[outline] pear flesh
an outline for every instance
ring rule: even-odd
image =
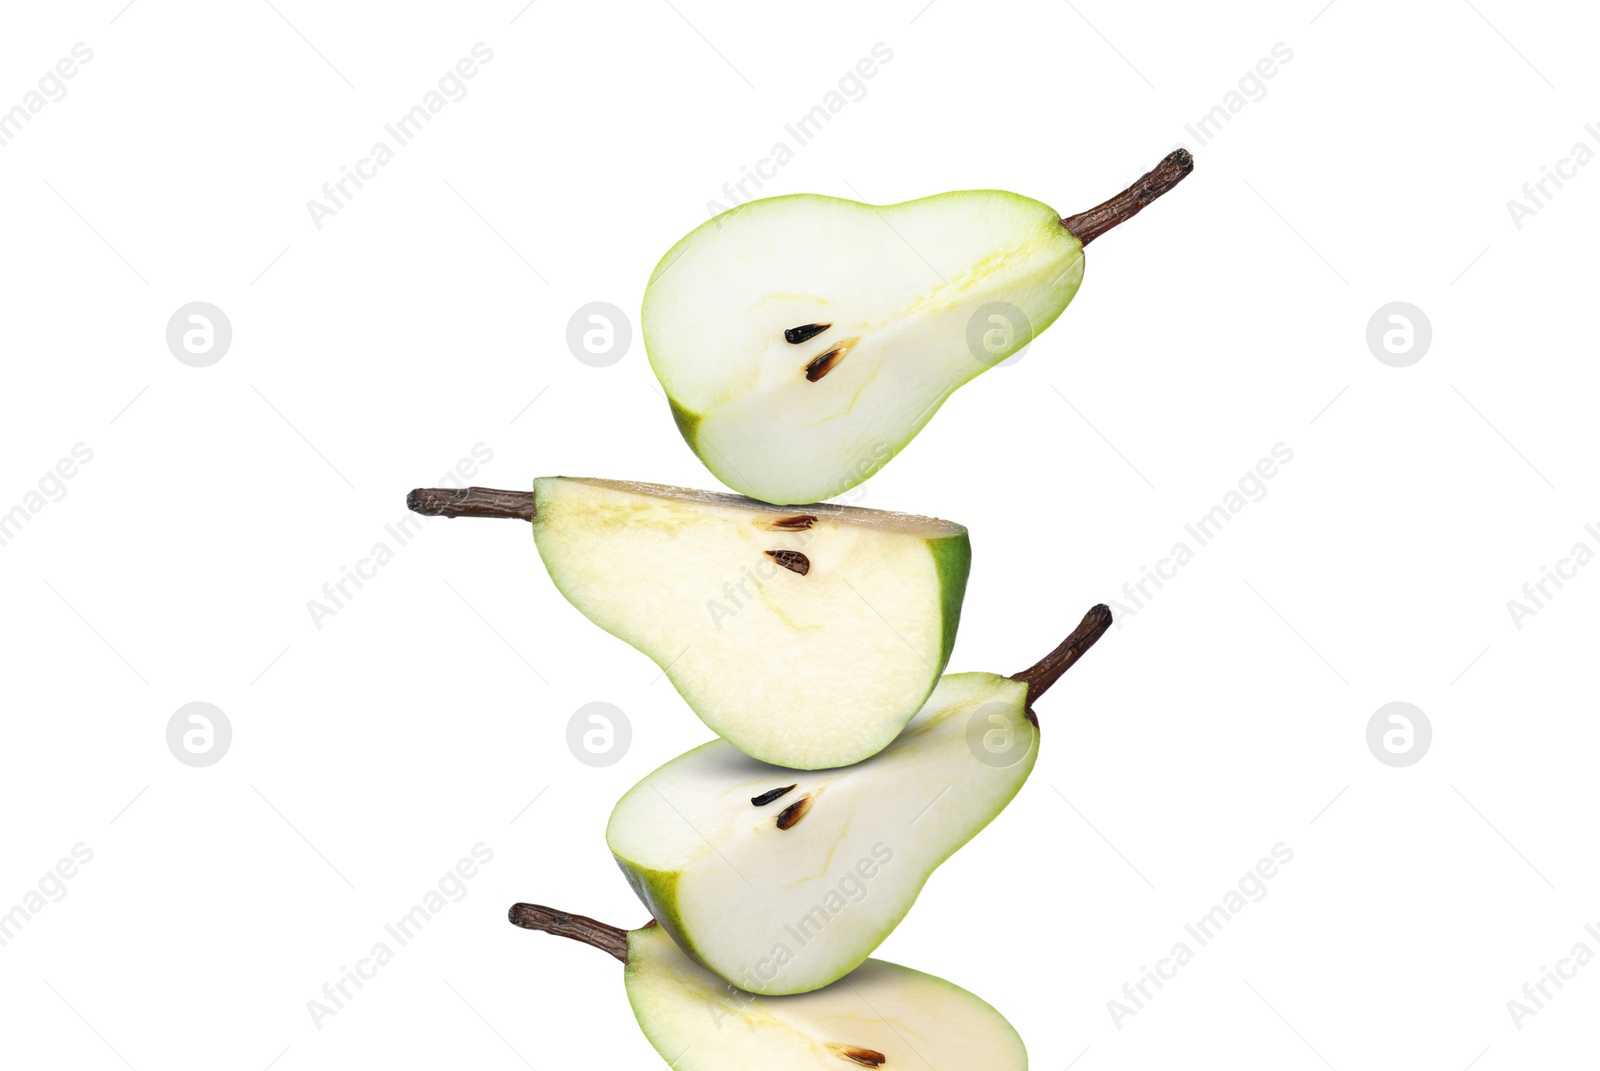
[[[881,207],[816,194],[761,199],[725,212],[692,231],[662,258],[645,293],[640,322],[648,354],[688,444],[723,484],[765,502],[792,503],[828,499],[862,482],[906,446],[954,390],[1023,347],[1055,320],[1076,294],[1083,275],[1083,247],[1050,206],[1014,193],[983,190],[954,192]]]
[[[893,1069],[981,1068],[985,1071],[1026,1071],[1025,1047],[1013,1027],[992,1007],[970,992],[930,975],[883,961],[869,960],[836,985],[800,996],[769,999],[739,991],[688,959],[660,927],[645,927],[627,934],[626,991],[635,1016],[649,1041],[676,1071],[728,1071],[745,1068],[770,1068],[785,1071],[839,1071],[851,1067]]]
[[[814,769],[852,764],[889,745],[933,690],[952,650],[971,557],[966,528],[948,521],[838,505],[772,506],[736,496],[630,482],[556,477],[535,480],[533,531],[539,553],[559,591],[592,621],[652,658],[695,712],[735,749],[787,768]]]
[[[990,822],[1018,792],[1038,757],[1036,731],[1027,714],[1028,683],[985,673],[945,675],[919,713],[892,744],[871,758],[850,768],[808,772],[762,764],[720,740],[692,750],[651,773],[621,799],[608,822],[607,843],[636,893],[666,931],[700,964],[743,990],[771,996],[817,991],[856,969],[906,915],[932,871]],[[984,1059],[968,1065],[953,1060],[948,1066],[1002,1066]]]

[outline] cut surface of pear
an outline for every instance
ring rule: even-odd
[[[662,927],[699,963],[743,990],[770,995],[803,993],[828,985],[859,966],[906,915],[932,872],[1004,809],[1026,780],[1037,759],[1037,733],[1028,704],[1054,680],[1018,674],[1019,680],[985,673],[961,673],[944,676],[921,710],[892,744],[864,762],[843,769],[796,771],[761,763],[716,740],[672,760],[643,779],[619,801],[607,826],[607,844],[633,888]],[[1051,657],[1070,665],[1110,624],[1110,612],[1099,606]]]
[[[784,504],[836,496],[875,472],[917,434],[951,392],[1031,340],[1021,332],[1002,333],[989,363],[977,359],[968,344],[967,325],[982,306],[1005,301],[1018,309],[1035,332],[1044,330],[1065,308],[1082,281],[1082,248],[1048,205],[1000,191],[963,191],[882,207],[818,195],[794,195],[755,201],[709,221],[684,238],[662,261],[645,294],[641,320],[646,349],[688,443],[719,481],[747,495]],[[824,328],[798,344],[785,339],[812,325]]]
[[[689,959],[659,926],[630,932],[626,976],[627,995],[640,1026],[656,1050],[682,1071],[727,1071],[732,1068],[838,1071],[849,1066],[892,1069],[947,1068],[981,1068],[985,1071],[1026,1071],[1027,1057],[1023,1042],[1012,1026],[994,1008],[970,992],[934,976],[884,961],[868,960],[833,985],[798,996],[772,998],[739,992]]]
[[[726,485],[762,501],[790,503],[827,499],[862,482],[903,449],[956,389],[1026,346],[1061,314],[1077,292],[1083,273],[1083,245],[1160,196],[1193,168],[1189,153],[1179,150],[1123,193],[1093,210],[1067,219],[1041,201],[997,190],[958,191],[882,207],[813,194],[773,197],[734,207],[687,234],[658,263],[645,293],[640,321],[649,359],[665,390],[682,435],[708,468]]]
[[[785,1071],[841,1071],[849,1067],[893,1069],[981,1068],[985,1071],[1026,1071],[1026,1050],[1016,1031],[995,1009],[975,995],[935,976],[872,959],[832,986],[799,996],[765,997],[737,990],[687,957],[660,927],[651,925],[628,932],[521,903],[510,910],[513,923],[598,945],[625,962],[625,987],[632,1010],[648,1040],[676,1071],[728,1071],[745,1068],[770,1068]]]
[[[970,561],[970,544],[965,527],[938,519],[828,504],[780,508],[733,495],[632,482],[554,477],[536,479],[533,494],[482,489],[413,491],[412,508],[432,515],[530,518],[537,550],[558,590],[592,621],[653,659],[699,717],[734,747],[767,761],[804,770],[844,765],[866,758],[890,742],[932,692],[954,644]]]
[[[640,899],[686,951],[719,975],[746,990],[766,994],[803,993],[828,984],[861,964],[906,915],[931,872],[999,813],[1018,791],[1036,761],[1031,728],[1024,714],[1026,685],[987,673],[944,676],[924,707],[892,744],[869,759],[841,770],[798,771],[760,763],[720,740],[708,743],[656,769],[620,800],[607,826],[607,843]],[[967,746],[968,725],[981,707],[989,727],[1026,741],[1026,752],[1010,767],[979,763]],[[794,785],[767,805],[753,805],[752,799]]]
[[[895,737],[933,688],[951,653],[971,559],[966,528],[946,521],[843,506],[774,507],[735,496],[615,481],[544,478],[536,481],[533,532],[539,552],[557,588],[591,620],[652,658],[705,723],[739,750],[767,761],[805,769],[849,764],[877,752]]]

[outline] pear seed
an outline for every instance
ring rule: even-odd
[[[785,787],[775,788],[751,798],[752,806],[762,807],[781,797],[798,786],[793,784]]]
[[[777,827],[782,830],[787,830],[798,824],[805,817],[812,805],[814,796],[808,795],[786,808],[777,816],[776,823]]]
[[[863,1066],[875,1068],[883,1066],[888,1059],[885,1055],[877,1051],[856,1046],[846,1045],[829,1045],[841,1059]]]
[[[808,575],[810,563],[806,555],[798,551],[782,550],[769,550],[764,553],[771,558],[781,566],[802,576]]]
[[[817,382],[831,371],[846,355],[847,346],[837,346],[811,361],[805,368],[805,378],[811,382]]]
[[[812,323],[784,330],[784,335],[786,342],[792,345],[801,344],[832,327],[831,323]]]
[[[810,515],[796,515],[775,520],[769,524],[769,530],[790,531],[800,531],[810,529],[816,523],[817,517]]]

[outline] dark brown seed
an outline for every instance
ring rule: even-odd
[[[842,360],[846,353],[846,346],[837,346],[811,361],[805,368],[805,375],[808,381],[817,382],[827,374]]]
[[[793,785],[772,789],[750,799],[753,806],[762,807],[776,800],[794,789],[798,785]]]
[[[798,824],[805,816],[811,807],[813,799],[813,795],[808,795],[786,808],[777,817],[776,822],[778,829],[787,830]]]
[[[883,1066],[888,1058],[883,1054],[874,1050],[848,1045],[829,1045],[840,1058],[863,1066],[875,1068]]]
[[[786,342],[792,345],[802,344],[831,327],[831,323],[812,323],[784,330],[784,335]]]
[[[780,565],[802,576],[808,575],[810,563],[806,555],[798,551],[782,550],[769,550],[764,553]]]
[[[817,522],[817,517],[810,515],[798,515],[774,520],[769,525],[769,530],[798,531],[810,529]]]

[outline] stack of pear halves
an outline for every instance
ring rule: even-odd
[[[1166,192],[1193,169],[1190,154],[1179,149],[1116,197],[1068,218],[1037,201],[1001,191],[960,191],[881,208],[818,195],[781,196],[740,205],[693,230],[661,259],[645,292],[641,320],[645,346],[684,439],[731,494],[606,479],[541,477],[528,493],[473,487],[412,490],[407,505],[425,515],[517,518],[531,523],[538,552],[557,589],[592,622],[649,656],[718,738],[664,764],[623,795],[608,820],[607,846],[653,919],[631,932],[531,903],[512,907],[514,924],[584,941],[624,961],[627,996],[646,1037],[677,1071],[935,1067],[1027,1068],[1026,1050],[1012,1026],[981,998],[935,977],[867,957],[906,915],[930,874],[993,819],[1019,791],[1038,758],[1035,701],[1111,626],[1111,611],[1099,605],[1041,662],[1017,674],[943,673],[954,645],[971,560],[967,529],[950,521],[822,502],[863,482],[903,449],[956,388],[1025,347],[1067,307],[1082,281],[1084,246]]]

